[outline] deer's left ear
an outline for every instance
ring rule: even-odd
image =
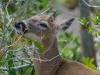
[[[72,18],[70,19],[66,21],[65,21],[59,25],[60,27],[59,26],[60,30],[61,30],[65,31],[66,29],[70,27],[70,26],[74,20],[76,18]]]
[[[49,16],[48,20],[52,22],[55,20],[56,16],[56,11],[52,11],[49,15]]]
[[[54,18],[55,20],[56,16],[56,11],[52,11],[49,15],[49,16]]]

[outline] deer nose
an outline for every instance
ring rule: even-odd
[[[26,27],[24,22],[20,21],[22,22],[16,22],[14,26],[14,28],[24,31]]]
[[[15,24],[14,28],[15,27],[17,29],[21,29],[21,26],[19,24]]]

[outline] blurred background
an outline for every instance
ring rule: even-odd
[[[96,70],[100,70],[100,0],[0,0],[0,75],[35,75],[34,64],[31,59],[32,59],[32,50],[34,42],[29,39],[27,39],[16,34],[16,33],[13,28],[14,23],[17,21],[21,20],[26,19],[42,12],[46,10],[48,10],[47,14],[48,13],[53,10],[56,10],[57,12],[57,16],[56,20],[60,22],[62,20],[66,19],[75,18],[75,20],[72,24],[70,28],[66,31],[65,32],[59,31],[57,36],[58,38],[59,52],[62,58],[71,60],[78,61],[85,64],[87,66],[91,68]]]

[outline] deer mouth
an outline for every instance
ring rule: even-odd
[[[21,21],[22,22],[16,22],[14,26],[15,31],[19,34],[21,34],[21,35],[26,33],[27,32],[26,28],[27,30],[25,23]]]

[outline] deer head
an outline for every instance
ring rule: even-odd
[[[57,13],[53,12],[48,15],[41,14],[37,15],[25,20],[20,21],[15,23],[14,27],[17,33],[22,35],[25,36],[31,37],[37,40],[43,39],[47,37],[47,38],[53,36],[51,35],[55,34],[55,32],[56,32],[60,29],[66,30],[72,23],[74,19],[75,18],[73,18],[69,20],[63,21],[65,22],[58,24],[55,20],[55,16],[56,14]]]
[[[69,19],[71,20],[65,20],[64,22],[60,23],[56,22],[55,18],[56,16],[56,12],[55,11],[47,15],[41,14],[36,15],[28,19],[20,21],[15,23],[14,27],[17,33],[27,37],[30,37],[35,39],[39,41],[41,41],[46,40],[46,41],[51,38],[51,40],[54,36],[55,38],[55,36],[59,29],[60,30],[63,29],[61,30],[66,30],[72,23],[74,19],[74,18]]]

